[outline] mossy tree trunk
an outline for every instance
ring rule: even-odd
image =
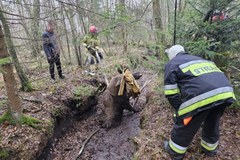
[[[10,30],[5,18],[2,11],[2,9],[0,6],[0,19],[3,25],[3,27],[6,39],[7,47],[8,45],[9,51],[11,56],[16,70],[21,83],[21,87],[23,91],[32,91],[32,87],[30,82],[23,70],[18,60],[18,59],[15,48],[14,47],[13,40],[12,42]]]
[[[8,111],[17,124],[19,124],[22,116],[22,108],[18,94],[16,84],[16,82],[13,71],[13,66],[10,60],[10,57],[6,48],[6,46],[2,29],[2,27],[0,24],[0,62],[1,70],[2,72],[5,85],[6,91],[8,98]]]

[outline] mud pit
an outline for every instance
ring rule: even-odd
[[[100,127],[102,121],[104,117],[103,110],[103,106],[101,102],[101,97],[100,95],[98,105],[91,110],[81,115],[75,116],[72,111],[65,119],[61,119],[59,124],[55,131],[54,135],[50,141],[47,147],[42,154],[37,160],[64,160],[62,159],[74,160],[76,159],[82,146],[92,133],[96,132],[85,145],[84,149],[82,153],[78,159],[105,160],[127,160],[131,159],[136,150],[134,143],[130,140],[135,136],[137,136],[140,131],[140,113],[142,112],[132,113],[125,110],[121,125],[115,128],[105,129]],[[146,95],[148,91],[147,87],[143,89],[143,90],[135,107],[137,109],[142,109],[146,102]],[[143,76],[138,82],[141,87],[147,79],[147,75],[143,75]],[[136,102],[132,99],[132,103]]]

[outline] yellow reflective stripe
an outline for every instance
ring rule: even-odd
[[[177,88],[178,89],[165,90],[164,89],[164,94],[167,95],[171,95],[180,93],[179,89]]]
[[[170,139],[169,141],[169,145],[171,149],[175,151],[176,153],[183,154],[186,152],[187,148],[188,147],[183,147],[178,145],[175,143]]]
[[[210,151],[212,151],[216,149],[218,145],[218,140],[216,143],[212,144],[208,143],[201,139],[201,146]]]
[[[224,92],[226,93],[222,93],[211,97],[200,101],[193,104],[178,111],[179,116],[183,115],[196,109],[209,104],[214,102],[220,100],[228,98],[232,98],[231,97],[235,99],[235,96],[233,92]]]
[[[198,63],[190,65],[184,68],[182,68],[182,70],[185,74],[188,70],[189,71],[195,76],[198,76],[204,74],[214,72],[222,72],[214,63],[206,62],[200,62],[202,63]]]

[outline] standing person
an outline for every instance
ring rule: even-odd
[[[57,43],[56,35],[54,33],[54,22],[51,20],[47,22],[47,24],[46,31],[42,34],[43,44],[43,48],[47,58],[49,65],[49,70],[51,78],[52,83],[53,82],[55,81],[54,67],[55,63],[57,68],[58,74],[60,79],[64,79],[65,78],[62,73],[61,63],[60,58],[60,49]]]
[[[223,114],[226,107],[231,105],[235,100],[233,89],[227,78],[221,70],[216,66],[214,62],[202,59],[202,58],[188,54],[181,45],[175,45],[165,51],[170,60],[165,67],[164,91],[167,99],[175,110],[175,121],[171,133],[171,137],[169,141],[164,141],[164,147],[174,160],[182,160],[195,134],[202,125],[201,148],[202,152],[209,156],[215,155],[219,141],[219,121]]]
[[[90,26],[89,31],[89,35],[86,35],[83,40],[82,42],[84,47],[85,47],[90,54],[91,55],[87,57],[85,64],[88,68],[91,64],[99,64],[103,58],[102,51],[101,47],[100,49],[99,46],[100,42],[97,36],[98,36],[97,28],[94,26]],[[96,69],[98,69],[98,66],[96,66]]]

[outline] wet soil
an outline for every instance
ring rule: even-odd
[[[133,155],[136,151],[136,147],[132,139],[140,133],[140,113],[142,112],[132,113],[125,110],[121,124],[117,127],[108,129],[101,128],[101,124],[104,119],[103,106],[101,102],[101,96],[97,99],[99,100],[98,104],[88,111],[81,114],[76,114],[75,110],[69,112],[64,116],[59,118],[52,137],[49,141],[46,147],[42,153],[36,160],[60,160],[66,159],[70,160],[79,159],[104,160],[129,160]],[[146,94],[149,90],[144,89],[137,102],[135,108],[139,110],[143,109],[144,105],[146,102]],[[149,74],[145,74],[139,81],[139,85],[142,86],[147,79],[148,75]],[[79,152],[83,146],[83,151],[79,157]],[[131,100],[132,105],[136,100]],[[86,140],[92,135],[92,136],[86,143]],[[94,135],[91,134],[95,133]]]

